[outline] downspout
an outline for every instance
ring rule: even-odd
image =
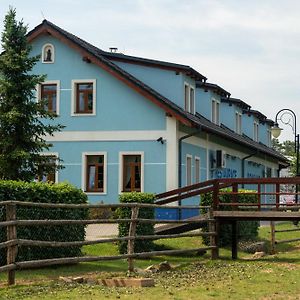
[[[182,148],[182,141],[188,138],[196,135],[200,133],[201,129],[201,125],[198,130],[186,135],[182,136],[178,141],[178,179],[178,188],[181,188],[182,186]],[[182,212],[181,214],[181,210],[179,207],[178,219],[181,220]],[[179,200],[178,205],[179,206],[181,206],[181,200]]]
[[[243,157],[241,163],[242,163],[241,168],[242,174],[241,174],[243,179],[244,177],[245,179],[245,160],[249,158],[254,156],[255,155],[259,153],[259,151],[257,150],[251,154],[247,155],[248,156]],[[244,188],[244,184],[242,184],[242,188]]]

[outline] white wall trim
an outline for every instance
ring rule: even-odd
[[[119,154],[119,194],[123,193],[122,192],[123,176],[123,156],[126,155],[140,155],[141,157],[141,192],[144,192],[144,151],[120,151]]]
[[[146,141],[152,140],[156,141],[160,137],[167,139],[166,131],[164,130],[151,131],[137,130],[128,131],[124,130],[125,131],[65,131],[57,132],[52,136],[46,136],[45,139],[50,142],[61,141],[59,142],[68,141]],[[167,140],[167,145],[169,142]]]
[[[194,161],[194,183],[198,183],[198,181],[196,181],[196,174],[197,170],[196,165],[197,167],[196,162],[197,161],[199,161],[199,182],[201,182],[201,158],[199,156],[195,156]]]
[[[166,120],[166,175],[166,191],[167,191],[178,188],[178,124],[175,118],[169,117],[167,115]]]
[[[82,152],[82,156],[81,173],[81,189],[88,195],[106,195],[107,193],[107,152],[104,152],[95,151],[91,152]],[[103,192],[89,192],[91,191],[86,192],[86,168],[87,156],[89,156],[90,155],[103,155],[104,157],[104,177]]]
[[[97,97],[96,90],[96,79],[73,79],[71,82],[71,89],[72,87],[71,96],[71,116],[77,117],[84,116],[95,116],[96,114],[96,102]],[[78,83],[93,83],[93,113],[77,113],[75,112],[76,104],[76,84],[80,84]]]

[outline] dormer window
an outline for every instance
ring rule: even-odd
[[[43,46],[42,53],[42,62],[45,63],[54,63],[54,46],[51,44],[47,44]]]
[[[258,142],[259,134],[259,126],[258,122],[254,122],[253,125],[254,125],[253,128],[253,140]]]
[[[194,88],[190,85],[189,84],[185,84],[184,89],[184,103],[185,111],[189,112],[190,113],[195,114],[195,92]]]
[[[238,112],[237,111],[235,115],[236,119],[236,123],[235,130],[237,134],[242,134],[242,114]]]
[[[220,102],[214,99],[212,99],[212,122],[218,125],[220,125]]]

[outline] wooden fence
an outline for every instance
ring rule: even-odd
[[[5,207],[6,215],[6,220],[0,223],[2,230],[6,228],[7,233],[7,237],[6,241],[0,242],[0,249],[7,248],[7,260],[6,265],[0,267],[0,272],[8,272],[8,285],[15,284],[15,274],[16,270],[42,267],[56,265],[63,265],[76,263],[125,259],[128,259],[128,269],[131,273],[134,268],[134,258],[147,258],[152,256],[190,253],[202,250],[211,250],[211,255],[212,259],[218,257],[217,236],[213,214],[211,207],[207,206],[180,206],[181,209],[185,208],[192,209],[207,209],[207,218],[199,220],[165,220],[147,219],[139,218],[139,210],[142,208],[171,208],[178,209],[178,206],[167,206],[152,204],[129,203],[100,205],[55,204],[43,203],[36,203],[16,201],[5,201],[0,203],[0,207]],[[128,236],[120,237],[105,238],[94,240],[63,242],[22,239],[18,238],[18,227],[23,226],[36,226],[71,225],[80,224],[84,225],[93,224],[118,224],[126,222],[130,223]],[[58,247],[67,247],[118,242],[120,241],[127,241],[127,254],[111,256],[90,256],[76,257],[56,258],[26,261],[17,261],[18,248],[21,246]],[[95,208],[110,209],[114,209],[127,207],[131,209],[131,217],[123,219],[97,219],[75,220],[52,220],[46,219],[40,220],[22,220],[18,218],[16,206],[58,209],[64,208],[71,209],[90,209]],[[206,247],[189,249],[168,250],[134,253],[134,245],[136,240],[154,240],[198,236],[210,236],[210,245]],[[196,223],[207,223],[209,228],[208,232],[192,232],[177,234],[153,235],[136,235],[136,228],[138,223],[164,224],[173,223],[181,224]]]
[[[288,239],[280,240],[276,240],[276,233],[280,233],[285,232],[285,233],[290,232],[299,232],[300,234],[300,227],[277,230],[276,229],[276,223],[273,221],[270,222],[271,232],[271,254],[275,254],[276,252],[276,245],[278,244],[294,242],[300,241],[300,235],[299,233],[299,238]]]

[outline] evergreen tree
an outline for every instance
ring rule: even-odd
[[[39,56],[34,57],[30,56],[31,47],[27,41],[27,28],[22,21],[18,22],[16,19],[16,9],[10,8],[4,20],[4,30],[2,34],[1,41],[3,51],[0,55],[0,179],[4,179],[23,180],[28,181],[32,180],[39,170],[44,173],[53,168],[53,158],[41,155],[44,150],[48,150],[52,145],[46,142],[45,135],[53,135],[54,132],[62,129],[61,125],[44,124],[47,119],[53,120],[56,116],[45,109],[45,103],[39,102],[35,99],[37,85],[45,80],[45,76],[35,75],[31,72],[34,65],[39,60]]]

